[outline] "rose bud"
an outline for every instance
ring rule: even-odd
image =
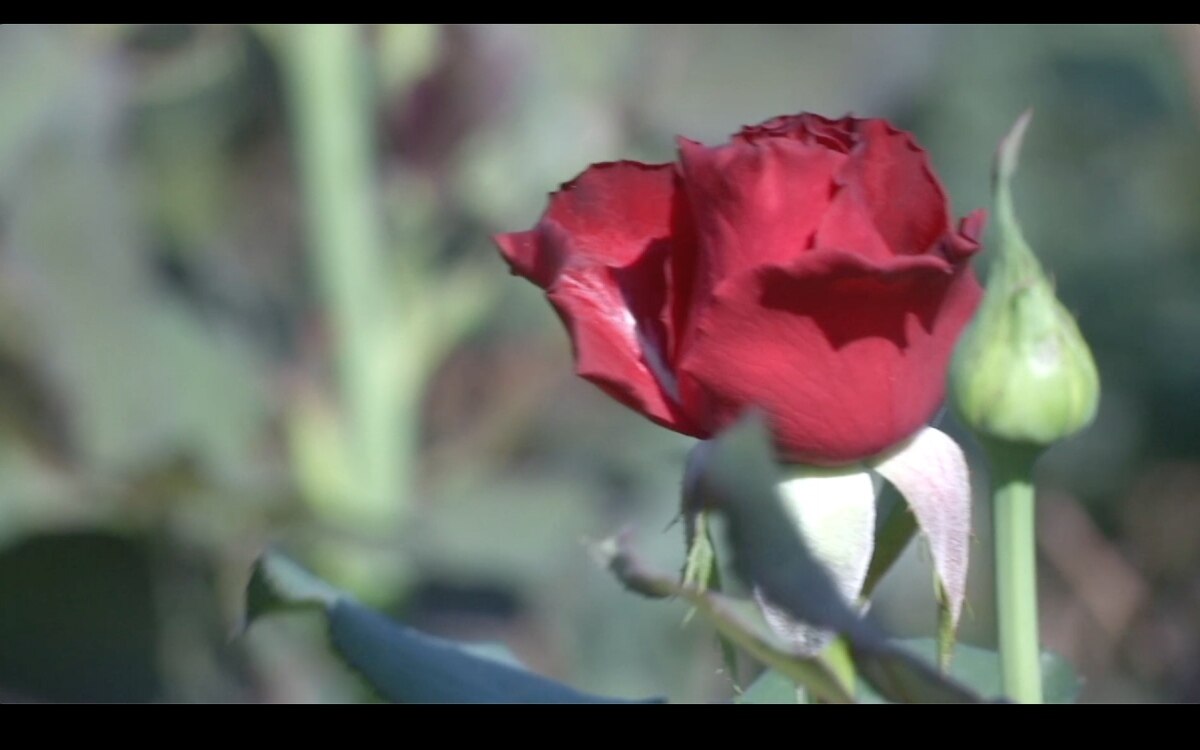
[[[1072,317],[1055,296],[1054,288],[1022,234],[1014,213],[1010,184],[1031,112],[1026,112],[1001,142],[994,169],[996,235],[999,242],[998,254],[992,264],[983,303],[956,349],[950,372],[951,400],[960,418],[983,439],[1041,448],[1079,431],[1093,420],[1099,401],[1099,376],[1089,348]]]

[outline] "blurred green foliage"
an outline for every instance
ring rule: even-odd
[[[550,191],[593,162],[618,158],[671,159],[675,133],[716,143],[740,125],[799,110],[889,117],[914,132],[929,152],[960,213],[985,204],[994,145],[1018,113],[1033,105],[1038,119],[1024,149],[1017,213],[1094,351],[1105,389],[1096,425],[1047,455],[1041,472],[1043,639],[1082,674],[1081,700],[1200,701],[1200,397],[1200,37],[1195,26],[634,26],[362,27],[353,33],[369,156],[369,208],[385,272],[367,276],[408,328],[376,319],[378,341],[401,329],[397,352],[414,360],[412,395],[395,408],[395,465],[412,467],[392,501],[406,512],[379,521],[342,513],[357,478],[346,448],[352,426],[325,267],[315,262],[286,48],[295,28],[210,26],[4,27],[0,30],[0,700],[357,701],[369,696],[302,619],[262,622],[243,639],[229,640],[252,559],[268,542],[282,542],[329,580],[418,628],[457,639],[501,641],[535,670],[596,694],[710,701],[732,695],[711,630],[699,620],[683,625],[686,606],[631,598],[589,560],[581,543],[633,523],[644,555],[669,570],[683,562],[682,533],[673,521],[688,440],[651,425],[571,376],[569,342],[536,288],[507,276],[487,235],[531,226]],[[916,543],[882,584],[874,615],[915,638],[935,632],[928,557]],[[993,645],[987,516],[980,512],[963,638]]]

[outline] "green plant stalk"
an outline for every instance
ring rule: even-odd
[[[856,694],[857,673],[849,643],[843,635],[835,639],[826,650],[825,657],[831,669],[846,691],[851,695]]]
[[[692,539],[687,554],[683,576],[683,584],[701,592],[710,591],[720,592],[722,588],[720,569],[716,554],[716,546],[713,540],[707,511],[700,511],[694,517],[694,527],[691,532]],[[735,644],[718,631],[717,639],[725,671],[736,694],[740,694],[743,690],[738,677],[739,673],[737,651]],[[693,617],[697,610],[693,606],[684,618],[685,625]]]
[[[408,389],[397,387],[393,323],[397,321],[391,296],[393,275],[387,272],[376,182],[373,171],[369,89],[360,29],[351,25],[304,25],[278,31],[305,203],[310,257],[320,297],[331,325],[346,446],[352,473],[349,496],[338,498],[338,512],[365,524],[392,524],[400,521],[406,499],[416,429],[406,419]]]
[[[996,589],[1002,681],[1006,696],[1020,703],[1043,703],[1038,632],[1034,492],[1032,473],[1037,451],[1004,446],[989,446],[988,452],[992,473]]]

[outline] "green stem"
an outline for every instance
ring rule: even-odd
[[[683,576],[683,584],[701,591],[713,591],[720,592],[722,587],[720,569],[716,554],[716,546],[713,541],[707,511],[701,511],[689,518],[690,527],[688,534],[691,539],[687,555]],[[725,670],[735,692],[740,694],[742,690],[738,677],[739,673],[737,651],[734,643],[718,632],[717,638]],[[685,624],[696,613],[694,606],[685,617]]]
[[[856,693],[857,672],[850,646],[845,637],[838,637],[832,642],[823,655],[824,659],[850,696]]]
[[[988,446],[993,479],[993,506],[997,610],[1003,686],[1007,697],[1021,703],[1042,704],[1042,688],[1038,631],[1034,497],[1032,472],[1037,452],[1017,448]]]
[[[391,278],[385,263],[383,229],[379,211],[364,50],[359,28],[352,25],[303,25],[278,31],[305,202],[310,256],[319,293],[331,326],[347,451],[353,470],[352,496],[339,499],[342,512],[363,523],[387,526],[398,521],[406,498],[412,431],[407,429],[403,388],[396,386],[391,357],[394,316]]]

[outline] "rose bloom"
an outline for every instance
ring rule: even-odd
[[[571,335],[577,373],[658,424],[701,439],[713,436],[751,406],[764,410],[782,460],[821,465],[845,464],[875,455],[911,436],[933,417],[943,399],[947,367],[957,337],[972,315],[982,294],[968,261],[978,249],[985,214],[978,210],[954,227],[946,194],[914,137],[883,120],[799,114],[744,128],[727,144],[711,147],[680,137],[677,162],[652,165],[629,161],[595,164],[551,196],[546,211],[533,229],[494,237],[513,272],[543,288]]]

